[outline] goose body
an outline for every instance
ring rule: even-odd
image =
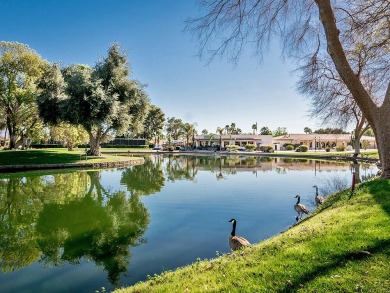
[[[322,204],[324,200],[324,197],[320,196],[318,193],[318,187],[316,185],[312,186],[316,188],[316,192],[315,199],[316,204]]]
[[[248,246],[250,245],[249,241],[244,238],[240,236],[236,236],[235,234],[236,226],[237,221],[234,219],[232,219],[228,222],[230,222],[233,224],[233,228],[231,233],[229,236],[229,247],[234,251],[242,248],[243,247]]]
[[[301,196],[297,195],[294,197],[297,198],[297,202],[294,206],[294,209],[297,211],[298,215],[296,218],[298,221],[299,215],[301,219],[303,214],[308,214],[309,212],[309,211],[305,205],[301,203],[300,202],[300,197]]]

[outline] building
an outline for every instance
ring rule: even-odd
[[[306,145],[312,150],[317,150],[324,149],[328,147],[332,149],[343,146],[347,149],[347,145],[351,142],[351,134],[321,134],[314,133],[310,134],[288,134],[283,136],[273,137],[273,145],[275,150],[281,150],[285,144],[290,144],[295,145],[300,144]],[[373,149],[377,148],[375,137],[367,136],[362,136],[361,141],[360,139],[361,148]]]
[[[226,146],[231,145],[235,145],[243,147],[248,144],[252,144],[256,146],[256,149],[259,149],[260,146],[272,146],[273,142],[272,141],[272,135],[262,135],[240,134],[225,135],[219,136],[221,135],[216,135],[210,134],[212,135],[199,135],[195,136],[194,141],[196,148],[209,148],[207,147],[219,148],[220,142],[222,145],[222,149],[226,149]]]

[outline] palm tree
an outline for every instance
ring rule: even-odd
[[[220,137],[219,136],[220,145],[220,149],[218,150],[222,151],[222,135],[225,129],[225,128],[218,127],[216,131],[218,132]]]
[[[252,125],[252,129],[254,134],[257,134],[257,121],[256,123]]]

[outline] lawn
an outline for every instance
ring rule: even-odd
[[[66,149],[59,149],[55,148],[57,149],[22,150],[0,151],[0,165],[19,165],[52,164],[64,164],[92,162],[96,163],[105,162],[112,162],[121,161],[129,158],[113,155],[109,155],[105,154],[100,157],[89,156],[86,158],[84,154],[84,150],[80,151],[69,151]]]

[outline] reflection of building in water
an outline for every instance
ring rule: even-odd
[[[352,162],[338,161],[316,160],[297,158],[275,157],[245,156],[231,155],[198,156],[180,155],[170,155],[168,159],[165,163],[165,171],[170,174],[172,178],[181,179],[195,179],[197,170],[209,171],[217,173],[220,177],[224,174],[234,174],[240,172],[248,172],[257,173],[259,170],[263,172],[275,170],[278,172],[297,171],[312,171],[316,174],[318,172],[345,171],[349,172],[358,171]]]
[[[283,158],[277,157],[279,158],[273,158],[274,167],[283,168],[287,170],[314,170],[318,172],[323,171],[335,171],[333,170],[346,171],[351,170],[351,164],[346,162],[319,160],[299,159],[287,158]]]

